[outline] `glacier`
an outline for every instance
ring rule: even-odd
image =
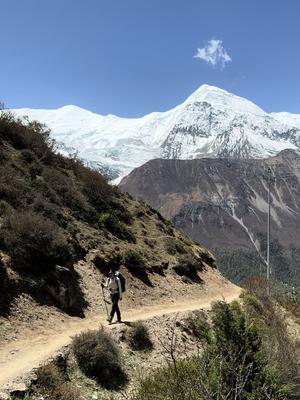
[[[100,115],[73,105],[69,105],[52,110],[22,108],[9,110],[19,117],[27,116],[31,120],[37,120],[45,124],[50,128],[52,137],[58,142],[59,150],[66,155],[76,154],[88,165],[105,173],[116,183],[135,168],[152,159],[163,158],[189,159],[207,157],[263,158],[274,155],[285,149],[300,150],[300,115],[288,113],[267,113],[250,101],[214,86],[203,85],[181,104],[166,112],[154,112],[139,118],[123,118],[113,115]]]

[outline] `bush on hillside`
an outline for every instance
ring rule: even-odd
[[[23,178],[18,175],[13,167],[10,163],[8,163],[0,167],[0,196],[1,200],[4,200],[12,206],[16,208],[21,205],[25,205],[30,195],[30,186],[28,182]]]
[[[88,202],[85,196],[79,191],[77,186],[73,179],[69,176],[57,170],[53,170],[53,168],[44,168],[42,176],[48,187],[55,192],[61,203],[65,206],[70,208],[75,211],[85,212],[89,208]]]
[[[8,141],[17,149],[21,150],[28,149],[31,151],[41,160],[49,161],[49,158],[53,155],[54,141],[50,138],[49,131],[46,126],[36,121],[29,122],[25,119],[18,119],[12,114],[8,112],[2,112],[0,115],[0,136]]]
[[[46,199],[42,196],[42,195],[38,194],[37,195],[33,201],[30,208],[34,213],[42,216],[54,222],[58,225],[62,227],[63,225],[64,227],[67,222],[67,216],[63,214],[63,210],[58,205],[54,204]]]
[[[37,382],[40,387],[44,388],[48,388],[52,390],[61,385],[64,381],[63,376],[58,366],[53,363],[49,363],[49,364],[44,365],[39,368],[36,370]]]
[[[74,338],[72,344],[72,348],[78,364],[82,371],[89,377],[94,379],[105,388],[112,389],[117,389],[122,387],[126,383],[127,379],[122,367],[120,351],[111,336],[102,328],[97,331],[89,331],[81,333]]]
[[[114,199],[111,203],[111,210],[112,208],[114,214],[120,221],[126,225],[128,225],[132,224],[133,220],[133,218],[131,214],[128,209],[128,208],[125,207],[121,199],[119,200]],[[125,204],[128,203],[125,199]]]
[[[14,267],[21,270],[27,270],[28,273],[37,272],[41,273],[56,264],[62,264],[72,259],[73,255],[73,248],[68,242],[64,232],[59,226],[49,219],[30,211],[23,212],[25,213],[15,212],[11,212],[7,214],[2,227],[0,241],[11,257]]]
[[[115,213],[109,212],[104,212],[106,213],[101,213],[99,217],[99,222],[100,226],[103,226],[110,232],[115,236],[122,240],[125,240],[129,242],[133,243],[137,242],[134,234],[131,229],[127,227],[124,223],[120,222]]]
[[[86,167],[80,167],[79,170],[78,177],[82,183],[83,191],[87,197],[92,206],[100,213],[105,212],[110,209],[110,204],[112,200],[112,195],[116,193],[116,189],[109,185],[106,179],[101,174]]]
[[[263,282],[257,280],[257,287],[251,292],[247,292],[242,295],[242,299],[245,311],[251,320],[255,321],[259,328],[263,338],[263,347],[268,358],[269,363],[279,370],[279,374],[280,382],[287,384],[291,383],[298,387],[297,395],[300,395],[300,363],[297,354],[299,354],[298,345],[289,334],[287,323],[284,315],[282,311],[273,299],[266,295],[266,291],[263,288]]]
[[[126,268],[134,274],[138,276],[146,274],[146,264],[145,260],[143,256],[140,252],[137,251],[132,249],[130,249],[125,253],[123,261]]]
[[[209,342],[210,340],[210,326],[207,319],[207,314],[206,316],[205,312],[200,310],[201,311],[195,311],[189,314],[189,316],[185,319],[183,327],[183,329],[189,332],[190,333],[201,342]]]
[[[148,350],[152,350],[153,346],[153,343],[151,339],[149,329],[147,325],[141,321],[137,321],[131,325],[131,328],[128,334],[129,343],[132,348],[133,349],[139,351]]]
[[[187,250],[184,244],[180,241],[176,239],[171,237],[167,237],[164,242],[165,248],[168,254],[173,255],[178,254],[176,253],[182,254],[186,254],[187,252]]]
[[[51,399],[60,400],[78,400],[81,396],[80,390],[70,382],[66,378],[58,366],[52,363],[39,367],[36,372],[37,378],[36,386],[35,390],[42,395],[45,395]]]
[[[189,254],[182,256],[179,258],[177,263],[173,268],[178,275],[187,277],[194,281],[199,281],[200,279],[197,272],[202,270],[202,264],[193,256]]]

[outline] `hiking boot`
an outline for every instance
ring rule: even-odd
[[[112,323],[112,319],[111,318],[107,318],[107,322],[109,323],[110,326]]]

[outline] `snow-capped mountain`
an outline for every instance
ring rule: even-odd
[[[60,144],[61,151],[68,154],[76,152],[88,165],[108,172],[113,179],[125,176],[133,169],[152,159],[159,158],[168,158],[189,159],[207,157],[235,157],[242,158],[255,157],[260,158],[276,154],[285,148],[300,149],[300,116],[286,113],[267,113],[250,101],[215,87],[203,85],[180,105],[166,112],[155,112],[140,118],[122,118],[112,115],[102,116],[75,106],[66,106],[55,110],[23,109],[12,110],[19,116],[27,115],[30,120],[38,120],[44,123],[51,129],[53,138]]]

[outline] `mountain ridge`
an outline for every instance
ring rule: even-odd
[[[88,165],[108,174],[111,179],[121,179],[133,169],[152,159],[158,158],[175,159],[190,159],[206,157],[261,158],[274,155],[287,148],[300,150],[300,116],[286,113],[267,113],[250,101],[213,86],[202,85],[181,104],[165,112],[154,112],[139,118],[122,118],[111,114],[103,116],[73,105],[65,106],[55,110],[40,110],[22,109],[10,110],[18,116],[28,115],[30,120],[34,119],[46,124],[51,129],[53,138],[58,142],[61,152],[65,155],[77,154]]]

